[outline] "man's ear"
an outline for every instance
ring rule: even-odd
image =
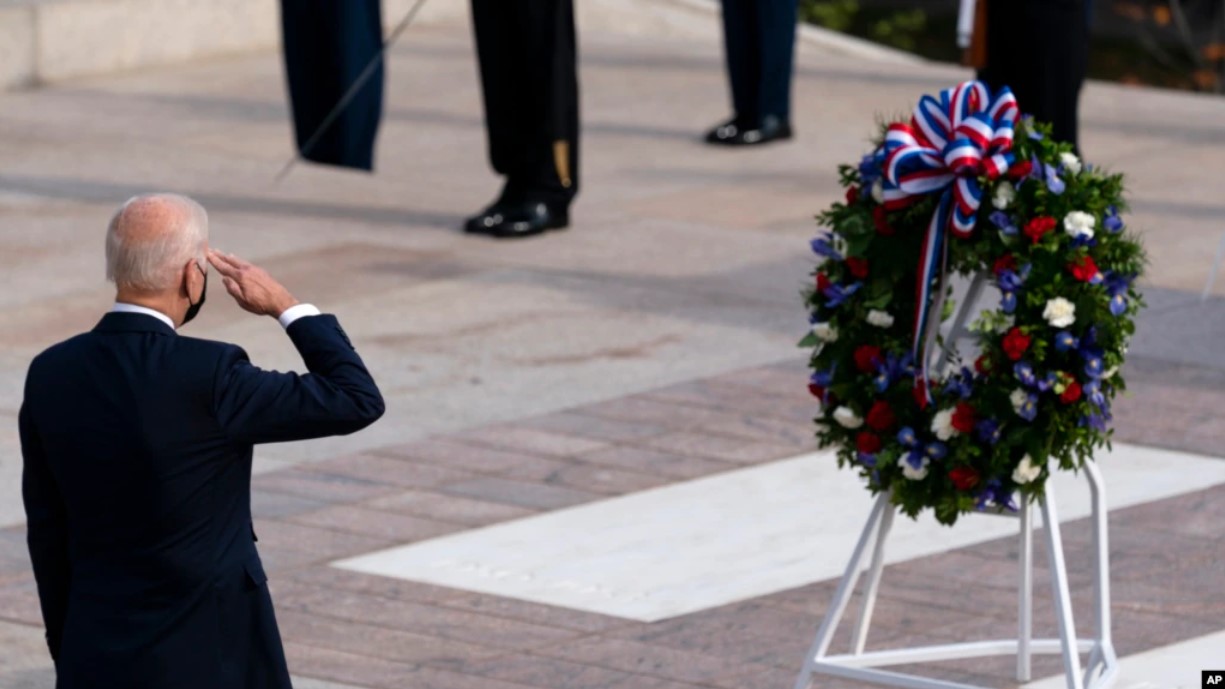
[[[181,278],[182,276],[182,288],[189,299],[191,298],[192,284],[195,280],[199,279],[199,271],[196,266],[196,259],[193,258],[188,260],[182,269]]]

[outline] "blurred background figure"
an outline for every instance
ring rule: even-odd
[[[1013,90],[1023,113],[1033,115],[1037,121],[1052,123],[1054,138],[1074,144],[1079,151],[1077,128],[1079,97],[1088,66],[1090,0],[990,0],[986,5],[986,64],[977,76],[993,89],[1008,86]]]
[[[282,0],[281,7],[284,55],[297,147],[302,158],[319,163],[368,170],[373,170],[374,147],[382,108],[384,80],[383,60],[376,60],[383,46],[380,0]],[[324,122],[367,67],[375,70],[350,100],[343,104],[331,122]]]
[[[798,7],[798,0],[721,0],[726,55],[734,112],[732,119],[710,131],[706,137],[707,143],[729,145],[751,145],[792,138],[790,119],[791,89]]]
[[[503,238],[522,237],[569,226],[569,207],[579,190],[579,121],[576,32],[574,22],[573,0],[472,0],[472,13],[482,85],[490,159],[493,169],[506,178],[502,191],[493,204],[467,221],[464,231]]]

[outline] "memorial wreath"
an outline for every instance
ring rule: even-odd
[[[912,517],[931,507],[940,523],[951,524],[963,513],[990,508],[1016,510],[1016,491],[1040,497],[1051,469],[1075,470],[1110,440],[1111,401],[1125,386],[1119,372],[1142,300],[1134,284],[1146,263],[1142,246],[1124,228],[1123,178],[1082,163],[1069,144],[1053,141],[1046,126],[1021,117],[1015,99],[1007,89],[993,95],[981,82],[969,82],[921,100],[910,121],[887,125],[876,149],[857,165],[839,168],[846,198],[817,217],[826,231],[811,244],[821,258],[805,296],[812,328],[800,346],[812,348],[810,391],[820,402],[817,434],[822,446],[836,448],[839,465],[859,470],[873,494],[889,490],[893,504]],[[951,275],[984,276],[998,290],[999,302],[978,314],[971,326],[975,352],[967,357],[939,336],[940,325],[953,311]],[[929,362],[944,350],[949,365],[928,372]]]

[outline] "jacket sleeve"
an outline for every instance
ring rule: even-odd
[[[53,660],[58,658],[67,611],[70,571],[68,555],[68,539],[65,507],[55,480],[50,470],[42,444],[32,422],[27,399],[19,413],[19,433],[23,459],[22,492],[27,521],[27,541],[36,581],[49,649]]]
[[[328,315],[301,317],[289,327],[288,334],[301,355],[309,372],[303,375],[262,370],[252,365],[244,351],[237,347],[228,348],[219,365],[215,395],[215,411],[221,426],[232,441],[243,444],[253,444],[292,441],[352,433],[369,425],[383,415],[385,407],[379,389],[335,317]]]

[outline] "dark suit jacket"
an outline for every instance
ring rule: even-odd
[[[58,689],[289,689],[290,681],[261,563],[255,547],[250,508],[252,445],[351,433],[369,425],[385,411],[380,392],[334,316],[301,317],[287,331],[311,372],[305,375],[261,371],[238,346],[178,336],[169,326],[146,314],[110,313],[91,331],[48,349],[31,363],[19,423],[24,462],[23,493],[28,520],[28,542],[52,656],[56,661]]]

